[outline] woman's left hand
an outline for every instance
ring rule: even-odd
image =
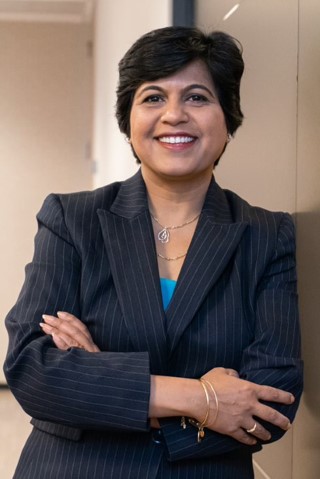
[[[99,352],[100,350],[97,345],[93,341],[88,329],[78,318],[73,315],[66,312],[58,312],[57,317],[48,315],[44,315],[42,316],[44,323],[40,323],[42,330],[47,334],[51,335],[56,346],[62,350],[66,350],[72,347],[83,349],[89,352]]]

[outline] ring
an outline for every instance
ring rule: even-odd
[[[255,432],[255,431],[257,427],[257,423],[255,422],[253,427],[251,429],[247,429],[246,432],[250,434]]]

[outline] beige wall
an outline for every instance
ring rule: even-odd
[[[320,165],[319,161],[320,143],[320,27],[320,4],[318,0],[248,0],[240,2],[240,7],[227,21],[223,21],[224,16],[236,2],[232,0],[198,0],[197,24],[206,29],[219,29],[229,32],[243,43],[246,68],[242,91],[242,103],[246,119],[218,168],[216,176],[221,184],[238,192],[252,203],[272,209],[287,210],[294,214],[297,226],[297,250],[301,319],[303,338],[303,353],[305,361],[305,391],[297,418],[292,430],[280,441],[267,447],[255,457],[256,479],[314,479],[320,476],[320,377],[318,372],[320,365],[319,347],[320,341],[320,323],[317,316],[320,306]]]
[[[0,163],[1,167],[0,182],[0,222],[1,226],[0,245],[0,361],[2,365],[7,346],[7,337],[2,320],[16,299],[24,276],[24,265],[32,258],[33,238],[36,228],[35,215],[47,194],[52,191],[59,192],[92,188],[91,162],[86,158],[86,144],[91,135],[92,71],[92,60],[87,54],[87,42],[91,35],[87,25],[18,23],[0,22]],[[4,380],[1,366],[0,373],[0,383]]]
[[[4,318],[10,307],[14,304],[24,277],[24,266],[31,258],[36,227],[35,216],[47,194],[51,192],[63,192],[87,189],[126,177],[138,169],[129,147],[118,130],[114,115],[115,93],[117,81],[117,65],[121,57],[136,38],[149,30],[168,25],[171,20],[171,0],[156,1],[142,0],[120,0],[114,1],[97,0],[94,35],[91,25],[64,23],[0,22],[0,163],[1,167],[0,184],[0,221],[3,226],[0,238],[0,269],[3,273],[0,277],[0,317]],[[7,347],[7,336],[2,319],[0,323],[0,365],[3,361]],[[0,367],[0,383],[5,381]],[[94,61],[90,55],[93,40]]]

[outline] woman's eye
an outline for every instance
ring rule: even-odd
[[[147,97],[144,100],[145,103],[157,103],[163,101],[162,97],[159,95],[151,95]]]
[[[189,101],[194,102],[206,102],[208,101],[206,97],[202,95],[198,94],[193,94],[188,97],[188,99]]]

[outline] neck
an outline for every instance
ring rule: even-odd
[[[189,220],[201,212],[205,197],[212,177],[212,173],[201,178],[193,178],[192,181],[186,181],[179,179],[167,179],[157,176],[153,177],[142,169],[142,173],[146,186],[148,194],[149,207],[152,214],[158,218],[160,222],[163,221],[167,224],[179,224]]]

